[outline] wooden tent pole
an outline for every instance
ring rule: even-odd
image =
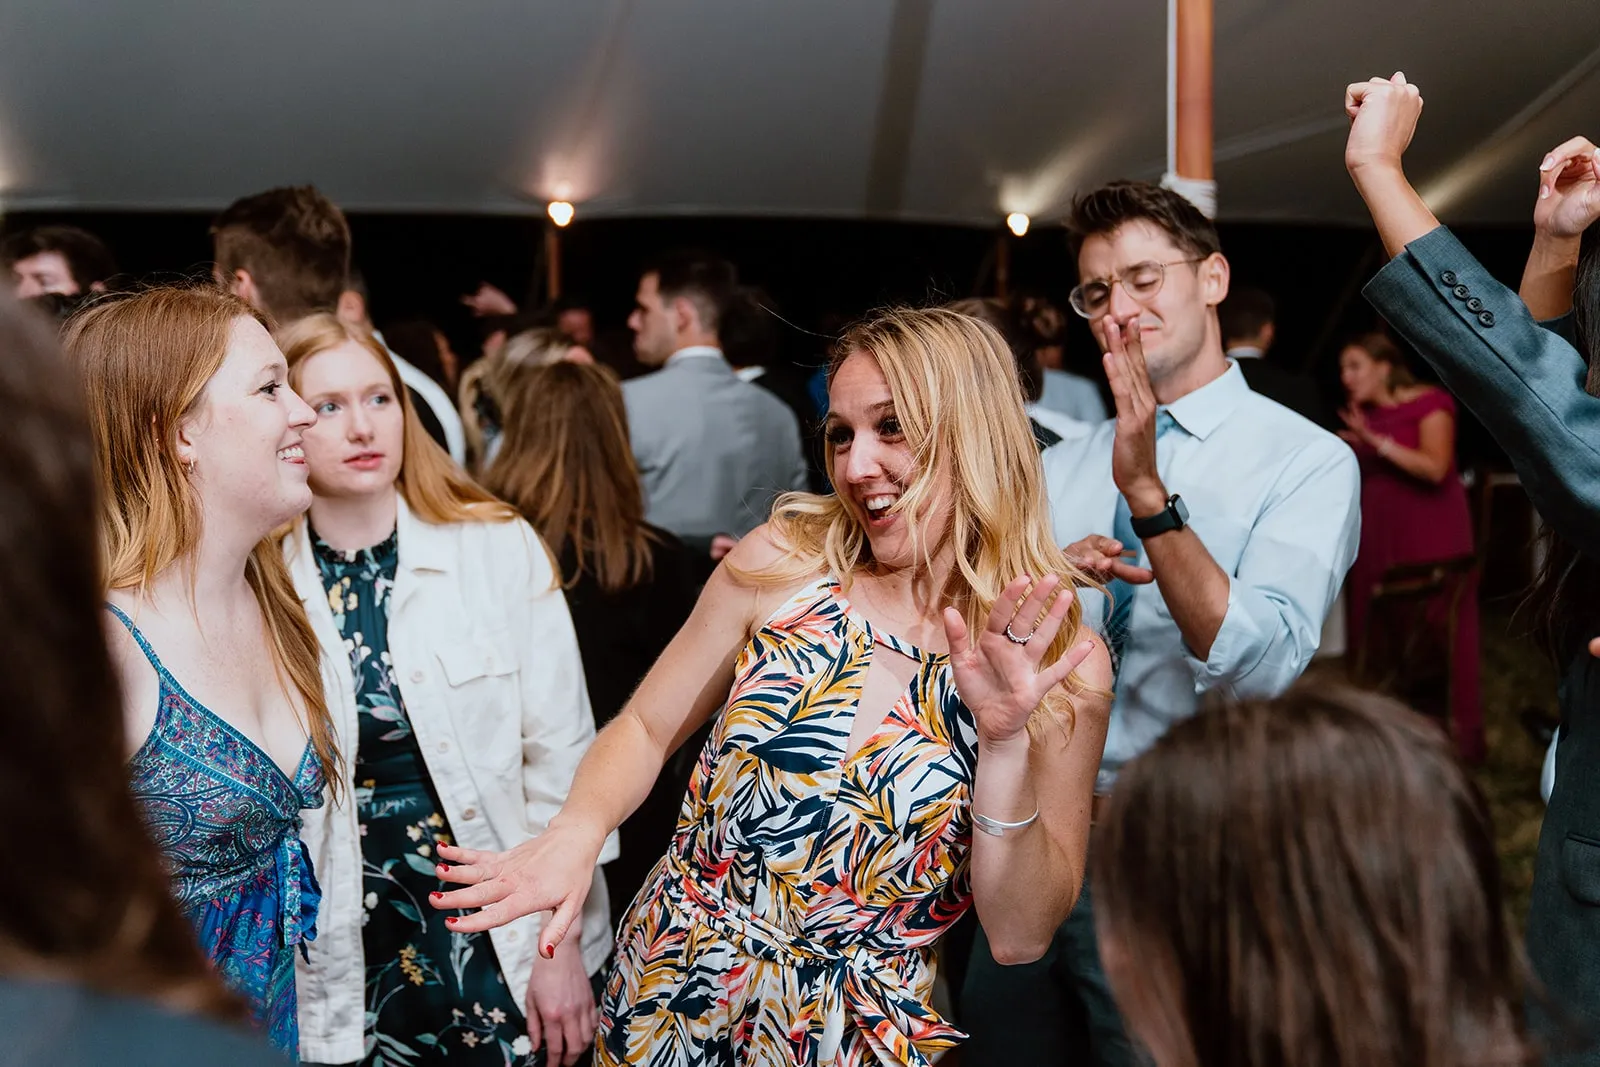
[[[1192,180],[1213,180],[1213,19],[1212,0],[1176,0],[1175,39],[1176,82],[1174,171],[1179,177]]]
[[[559,231],[553,222],[545,221],[545,239],[546,285],[547,301],[552,304],[561,297],[561,268]]]

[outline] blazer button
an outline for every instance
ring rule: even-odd
[[[463,810],[463,817],[465,821],[470,821],[476,818],[477,813],[475,808],[471,807],[468,807]]]
[[[1478,316],[1478,320],[1482,326],[1488,328],[1495,326],[1495,317],[1491,311],[1484,311]]]
[[[419,670],[414,670],[410,677],[412,682],[417,683],[422,683],[425,679],[425,675],[423,671]]]
[[[1469,311],[1475,314],[1484,311],[1484,306],[1482,302],[1479,298],[1473,297],[1467,301],[1466,306]]]
[[[1458,280],[1455,272],[1446,270],[1440,276],[1440,280],[1445,286],[1452,287],[1456,285]]]
[[[1453,295],[1458,299],[1465,300],[1469,298],[1471,294],[1470,289],[1464,284],[1458,284],[1452,291]]]

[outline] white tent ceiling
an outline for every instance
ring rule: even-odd
[[[580,217],[692,213],[891,218],[992,224],[1012,209],[1047,218],[1061,213],[1074,190],[1112,176],[1158,177],[1165,161],[1166,0],[228,0],[0,0],[0,208],[211,209],[270,185],[313,181],[350,210],[533,212],[561,192],[579,204]],[[1216,169],[1223,218],[1358,222],[1364,217],[1342,169],[1341,87],[1351,79],[1402,68],[1423,87],[1427,108],[1410,170],[1451,220],[1525,221],[1540,153],[1576,131],[1600,138],[1600,1],[1586,0],[1216,0]]]

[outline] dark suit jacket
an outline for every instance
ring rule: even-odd
[[[1506,451],[1534,505],[1558,534],[1593,558],[1600,558],[1600,400],[1584,391],[1585,359],[1566,339],[1536,323],[1516,294],[1495,280],[1443,226],[1417,240],[1380,271],[1364,292],[1368,299],[1438,372],[1442,381],[1483,424]],[[1567,664],[1560,686],[1562,721],[1555,787],[1542,825],[1527,934],[1530,962],[1555,1005],[1593,1032],[1584,1037],[1554,1023],[1554,1014],[1535,1001],[1530,1007],[1531,1022],[1553,1049],[1545,1067],[1600,1067],[1600,934],[1600,665],[1579,643],[1562,652]]]
[[[1272,362],[1266,357],[1248,357],[1235,360],[1251,390],[1274,401],[1326,429],[1331,428],[1331,419],[1316,384],[1308,377],[1294,373]]]

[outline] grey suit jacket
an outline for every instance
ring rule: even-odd
[[[724,359],[694,355],[623,384],[633,451],[639,468],[647,503],[646,521],[687,539],[706,539],[720,532],[740,537],[767,520],[776,494],[807,487],[807,473],[797,422],[789,408],[768,391],[740,380]]]
[[[1562,538],[1600,560],[1600,400],[1584,391],[1586,360],[1563,336],[1536,323],[1517,294],[1495,280],[1443,226],[1417,240],[1380,271],[1364,292],[1369,300],[1436,370],[1445,384],[1487,428],[1507,452],[1536,508]],[[1600,893],[1600,665],[1581,647],[1572,650],[1560,687],[1563,723],[1555,786],[1542,826],[1527,933],[1529,959],[1550,1000],[1530,1004],[1530,1020],[1552,1049],[1545,1067],[1600,1067]]]

